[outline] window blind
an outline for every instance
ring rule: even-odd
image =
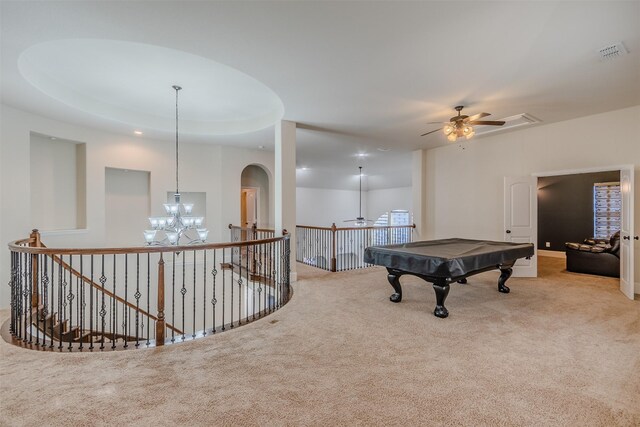
[[[621,222],[621,203],[622,205],[620,182],[610,182],[606,183],[595,183],[593,188],[594,200],[594,238],[609,238],[611,235],[620,230]]]

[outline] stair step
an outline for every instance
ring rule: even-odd
[[[63,334],[67,331],[68,321],[69,320],[64,320],[63,322],[59,322],[55,323],[53,327],[54,335],[58,334],[61,329]]]
[[[62,337],[61,335],[61,340],[66,342],[73,341],[79,336],[80,331],[79,327],[74,327],[69,330],[70,331],[63,332]]]
[[[84,332],[79,336],[74,339],[75,342],[89,343],[93,341],[91,332]]]

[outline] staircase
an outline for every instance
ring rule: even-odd
[[[69,328],[69,320],[59,320],[58,313],[54,313],[45,315],[44,310],[44,306],[40,306],[32,308],[30,315],[34,326],[43,334],[43,336],[54,341],[69,343],[93,343],[106,342],[111,342],[119,340],[124,340],[125,342],[140,341],[146,340],[146,337],[138,337],[121,334],[116,333],[84,330],[77,326]]]

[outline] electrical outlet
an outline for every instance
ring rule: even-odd
[[[550,246],[550,242],[545,242],[545,247],[550,248],[551,244]]]

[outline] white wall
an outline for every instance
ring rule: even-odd
[[[346,190],[326,189],[308,188],[298,187],[296,190],[296,213],[298,225],[319,226],[329,227],[334,222],[338,227],[350,226],[345,220],[350,219],[354,219],[358,216],[359,210],[359,196],[358,191]],[[368,219],[372,219],[367,217],[367,192],[362,192],[362,215]]]
[[[49,246],[64,246],[93,247],[104,246],[106,241],[105,196],[105,168],[109,167],[150,172],[150,189],[151,215],[162,215],[167,192],[175,190],[174,143],[109,133],[56,121],[15,109],[3,105],[1,111],[0,156],[2,160],[0,180],[0,190],[2,194],[2,217],[0,241],[3,245],[17,239],[26,238],[34,225],[30,213],[30,133],[34,132],[67,140],[86,143],[86,215],[87,229],[81,232],[58,233],[44,236],[42,241]],[[211,230],[209,241],[229,241],[228,224],[240,222],[240,180],[242,171],[248,164],[260,164],[267,170],[271,183],[274,169],[274,154],[270,151],[241,149],[210,144],[191,144],[182,142],[180,148],[180,186],[183,191],[207,192],[206,225]],[[1,256],[0,261],[0,283],[9,283],[9,256]],[[9,286],[0,286],[0,308],[7,307],[9,302]]]
[[[640,106],[629,108],[510,133],[471,140],[463,151],[455,144],[426,151],[427,162],[426,193],[427,238],[461,237],[502,240],[503,235],[503,176],[522,176],[536,173],[583,168],[635,164],[635,235],[640,231],[640,135],[631,128],[640,122]],[[640,245],[636,240],[635,249],[636,293],[640,293]]]
[[[374,220],[386,212],[396,209],[400,209],[412,211],[412,187],[402,187],[398,188],[383,189],[373,190],[369,190],[367,193],[367,213],[370,215],[370,219]]]

